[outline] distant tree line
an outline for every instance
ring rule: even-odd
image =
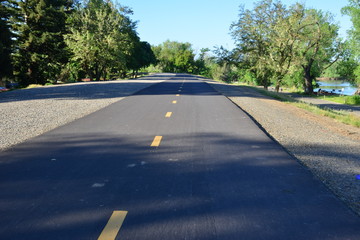
[[[305,93],[312,93],[315,85],[315,78],[320,76],[335,77],[343,77],[360,85],[360,4],[358,0],[349,0],[348,5],[342,9],[343,14],[349,15],[353,24],[346,42],[338,37],[339,26],[334,21],[331,13],[309,8],[299,2],[288,7],[279,1],[269,0],[259,0],[251,10],[240,7],[238,19],[231,26],[231,34],[237,46],[231,51],[219,46],[212,50],[205,48],[195,53],[190,43],[184,43],[168,40],[161,44],[154,46],[140,40],[136,30],[136,23],[130,19],[132,12],[130,8],[120,6],[109,0],[0,0],[0,80],[6,78],[15,79],[23,85],[52,83],[57,81],[70,82],[85,78],[97,80],[120,76],[124,77],[130,72],[136,75],[138,71],[163,72],[187,72],[229,82],[241,81],[256,85],[261,85],[266,88],[273,84],[278,91],[282,86],[302,88]]]
[[[182,43],[167,41],[157,46],[152,46],[157,59],[157,64],[151,70],[174,72],[189,72],[229,82],[240,81],[265,87],[274,86],[277,91],[284,87],[301,89],[306,93],[312,93],[316,83],[315,79],[320,76],[341,77],[360,85],[360,3],[356,0],[349,0],[349,5],[342,10],[344,14],[350,15],[354,26],[347,41],[342,40],[338,35],[339,27],[334,21],[333,14],[319,10],[308,8],[303,4],[297,3],[290,6],[284,5],[281,1],[265,0],[255,1],[253,9],[246,9],[241,5],[238,18],[231,26],[231,34],[236,44],[235,49],[229,50],[219,46],[211,51],[207,49],[201,49],[199,53],[195,54],[189,43]]]
[[[110,0],[85,0],[81,1],[71,0],[0,0],[0,79],[6,78],[15,79],[22,85],[51,83],[59,80],[64,81],[75,81],[85,77],[96,80],[106,79],[114,75],[119,76],[131,70],[136,74],[138,70],[155,62],[155,57],[149,43],[141,41],[136,32],[136,23],[129,18],[132,12],[129,8],[117,5]]]
[[[350,15],[354,25],[346,42],[338,36],[339,27],[334,21],[333,14],[319,10],[308,8],[303,4],[297,3],[288,7],[279,1],[267,0],[261,0],[253,4],[253,9],[246,9],[241,5],[239,12],[239,17],[231,26],[231,34],[236,44],[235,49],[229,50],[219,46],[211,51],[207,49],[201,49],[199,53],[195,54],[189,43],[182,43],[167,41],[157,46],[152,46],[157,59],[157,64],[151,70],[174,72],[189,72],[229,82],[240,81],[265,87],[274,86],[277,91],[284,87],[301,89],[306,93],[312,93],[316,83],[315,79],[320,76],[341,77],[360,85],[360,3],[356,0],[350,0],[349,5],[342,10],[346,14]]]

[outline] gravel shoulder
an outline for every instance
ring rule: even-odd
[[[39,135],[87,115],[122,99],[155,83],[168,79],[171,75],[159,74],[138,79],[97,82],[89,82],[59,85],[50,86],[6,92],[0,94],[0,151],[7,149],[12,146]]]
[[[292,105],[265,96],[248,87],[229,85],[212,81],[207,81],[212,87],[227,97],[256,120],[266,132],[282,145],[289,153],[295,157],[326,185],[342,200],[360,216],[360,180],[355,176],[360,175],[360,129],[337,122],[329,118],[316,115]]]

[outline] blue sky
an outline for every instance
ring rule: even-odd
[[[191,43],[195,51],[199,51],[202,48],[209,48],[212,50],[214,46],[223,46],[231,50],[234,46],[234,42],[229,34],[229,28],[232,22],[237,21],[239,6],[243,4],[248,9],[252,9],[255,1],[249,0],[183,0],[179,1],[169,0],[117,0],[121,5],[130,7],[134,12],[132,19],[139,21],[137,31],[142,41],[146,41],[153,45],[157,45],[167,40]],[[289,6],[297,2],[305,3],[306,6],[330,12],[335,15],[335,22],[340,23],[340,35],[345,38],[346,32],[351,26],[349,17],[341,15],[340,9],[347,4],[347,0],[282,0],[283,3]]]

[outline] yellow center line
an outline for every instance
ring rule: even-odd
[[[127,211],[113,211],[113,212],[109,220],[99,237],[98,240],[115,240],[116,237],[122,225],[127,214]]]
[[[162,136],[155,136],[155,137],[152,143],[151,142],[151,147],[158,147],[159,146],[162,139]]]
[[[174,104],[176,104],[178,102],[175,100],[171,102]]]
[[[172,112],[167,112],[165,116],[165,117],[170,118],[172,114]]]

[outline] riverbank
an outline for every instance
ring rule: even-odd
[[[353,95],[357,92],[358,88],[354,82],[349,81],[345,79],[333,78],[317,78],[316,81],[317,86],[318,84],[318,88],[315,88],[314,91],[317,92],[321,91],[323,94],[328,95],[347,95],[349,96]]]
[[[213,81],[205,80],[214,88],[227,97],[252,117],[271,137],[277,141],[292,155],[298,159],[300,163],[304,165],[336,195],[358,214],[360,215],[360,182],[357,178],[360,173],[360,129],[338,122],[333,119],[326,117],[317,115],[292,105],[264,95],[251,88],[243,86],[230,85]]]

